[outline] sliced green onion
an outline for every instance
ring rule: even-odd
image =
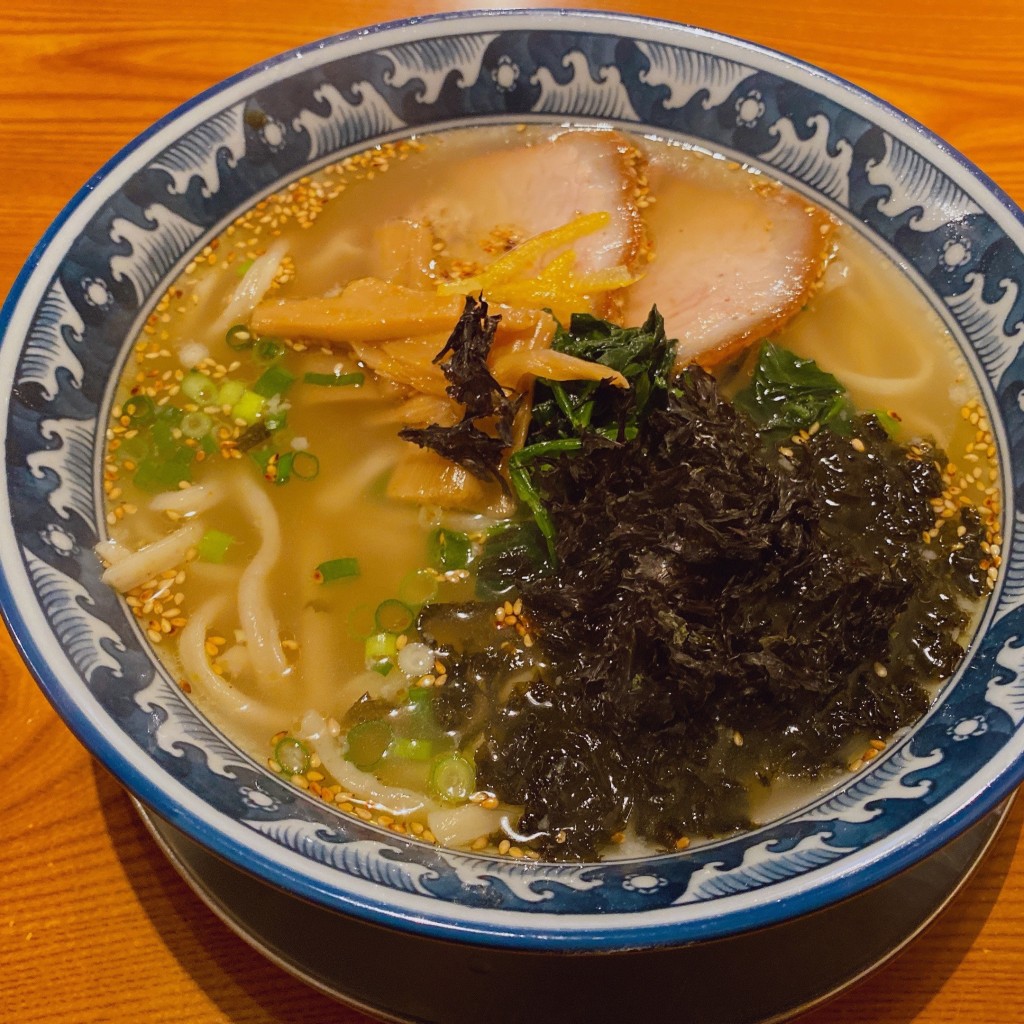
[[[409,573],[400,583],[398,589],[399,597],[408,604],[415,607],[423,604],[431,600],[436,596],[438,589],[438,582],[435,576],[429,571],[421,569]]]
[[[341,373],[320,373],[306,372],[303,377],[304,383],[325,387],[360,386],[365,382],[365,374],[361,372]]]
[[[183,445],[181,441],[175,434],[177,424],[158,419],[149,428],[147,433],[153,449],[156,455],[164,459],[172,459]]]
[[[134,485],[145,492],[154,493],[179,489],[182,482],[191,481],[191,470],[188,463],[171,459],[151,458],[140,462],[133,478]]]
[[[292,467],[294,459],[294,452],[290,451],[281,453],[277,453],[273,460],[273,479],[276,484],[281,485],[286,484],[292,476]]]
[[[369,670],[375,672],[380,675],[385,677],[391,673],[395,666],[393,662],[389,659],[380,659],[369,665]]]
[[[236,324],[228,329],[225,338],[226,344],[234,351],[241,351],[253,347],[255,340],[255,336],[251,330],[244,324]]]
[[[257,464],[265,477],[269,474],[270,461],[276,454],[273,448],[269,446],[258,447],[254,445],[249,451],[249,455]]]
[[[476,788],[476,779],[474,767],[467,759],[458,754],[449,754],[437,758],[432,765],[429,783],[430,790],[441,802],[449,804],[458,804],[465,803]]]
[[[292,775],[304,773],[310,766],[310,752],[302,742],[294,737],[284,737],[274,748],[274,759],[281,767],[285,773]]]
[[[252,391],[266,398],[270,398],[276,395],[284,396],[295,380],[295,376],[283,368],[277,365],[270,365],[252,386]]]
[[[246,387],[242,382],[235,380],[228,380],[221,384],[217,394],[216,404],[221,407],[232,407],[240,400],[246,391]]]
[[[415,617],[413,610],[403,602],[395,599],[389,599],[382,602],[377,608],[375,614],[375,623],[378,631],[386,632],[394,634],[401,634],[411,626]]]
[[[425,708],[429,707],[433,697],[434,691],[433,687],[415,685],[408,688],[407,703],[418,712]]]
[[[219,389],[216,383],[205,374],[195,371],[190,371],[183,379],[181,385],[181,391],[192,401],[202,405],[208,405],[215,402]]]
[[[414,761],[428,761],[433,755],[433,744],[430,740],[417,738],[396,737],[392,742],[389,754],[396,758]]]
[[[156,421],[163,424],[176,425],[179,421],[182,414],[182,410],[171,404],[158,407],[156,413]]]
[[[266,397],[247,389],[231,409],[231,418],[241,419],[248,425],[255,423],[261,416],[266,403]]]
[[[180,429],[185,436],[196,440],[208,435],[214,423],[211,417],[201,412],[193,412],[184,414],[180,423]]]
[[[254,358],[258,363],[267,364],[274,362],[283,355],[286,349],[283,343],[278,339],[271,337],[266,337],[258,340],[254,346]]]
[[[894,439],[899,435],[901,428],[900,421],[891,413],[885,410],[875,409],[873,414],[886,432],[890,439]]]
[[[368,662],[380,659],[393,657],[397,652],[396,635],[385,632],[378,632],[367,637],[364,644],[365,657]]]
[[[339,579],[357,577],[361,574],[357,558],[338,558],[321,562],[314,570],[314,577],[317,582],[324,583],[331,582]]]
[[[237,541],[234,537],[222,531],[212,529],[205,532],[196,547],[198,558],[206,562],[217,563],[223,563],[229,547]]]
[[[432,533],[428,541],[428,550],[430,559],[433,564],[443,571],[449,571],[467,568],[471,560],[472,546],[469,537],[465,534],[441,528]]]
[[[300,450],[292,453],[290,468],[292,474],[303,480],[313,480],[319,475],[319,459],[314,453],[304,450]]]
[[[137,462],[142,460],[149,456],[152,450],[152,442],[147,433],[141,431],[132,437],[126,437],[122,439],[117,454],[123,458],[133,459]]]
[[[375,766],[387,753],[393,738],[392,730],[386,722],[380,719],[374,719],[357,724],[348,732],[345,758],[361,770],[366,770]]]
[[[155,417],[155,405],[149,396],[142,394],[131,396],[122,403],[122,414],[128,417],[133,426],[142,426],[152,422]]]

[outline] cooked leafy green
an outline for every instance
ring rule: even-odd
[[[479,596],[488,600],[511,592],[520,582],[552,571],[547,557],[546,540],[534,520],[510,522],[495,528],[487,535],[477,569],[476,588]]]
[[[663,404],[668,390],[675,349],[666,338],[663,319],[653,307],[644,324],[638,327],[624,328],[587,314],[573,314],[568,329],[559,325],[552,343],[554,350],[607,366],[623,374],[631,386],[626,390],[614,387],[605,381],[558,382],[537,381],[529,439],[529,444],[597,433],[620,440],[635,437],[641,421],[650,409]]]
[[[743,411],[765,432],[772,435],[790,435],[816,424],[847,435],[854,410],[844,387],[833,375],[822,370],[813,359],[800,357],[766,339],[761,345],[750,385],[736,396],[735,404]]]
[[[573,314],[568,329],[559,324],[551,346],[555,350],[617,370],[629,381],[629,389],[616,388],[607,381],[579,381],[575,382],[537,381],[527,444],[509,459],[509,476],[516,493],[532,515],[546,543],[550,563],[556,563],[555,530],[534,481],[535,472],[542,471],[552,456],[580,452],[584,436],[596,435],[621,441],[635,438],[646,415],[666,402],[674,356],[674,345],[666,338],[663,319],[654,307],[642,326],[626,329],[587,314]]]

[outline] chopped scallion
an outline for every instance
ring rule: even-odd
[[[180,429],[185,436],[197,440],[209,434],[213,424],[211,417],[201,412],[193,412],[184,414],[180,422]]]
[[[203,561],[213,563],[223,563],[229,547],[236,542],[234,537],[222,531],[212,529],[205,532],[196,547],[198,557]]]
[[[399,596],[403,601],[412,606],[418,606],[427,602],[437,595],[438,587],[438,581],[430,571],[419,569],[410,573],[400,582],[398,590]]]
[[[418,712],[422,709],[429,707],[433,697],[434,688],[416,685],[408,689],[407,703]]]
[[[354,726],[346,736],[347,743],[344,757],[362,771],[375,766],[387,753],[393,738],[392,730],[386,722],[380,719],[372,719]]]
[[[292,477],[292,464],[295,460],[295,452],[278,452],[271,456],[267,466],[266,477],[276,483],[287,483]]]
[[[451,804],[465,803],[476,788],[476,780],[474,767],[467,759],[458,754],[447,754],[436,759],[432,765],[429,784],[431,792],[444,803]]]
[[[244,324],[236,324],[228,329],[225,338],[226,344],[234,351],[241,351],[253,347],[255,341],[255,337],[252,331]]]
[[[891,440],[894,439],[899,435],[901,428],[900,421],[890,412],[885,410],[877,409],[872,412]]]
[[[133,427],[143,426],[151,422],[155,417],[155,405],[149,396],[141,394],[128,397],[122,405],[122,415],[127,416]]]
[[[249,450],[249,456],[257,463],[265,477],[268,475],[271,463],[271,459],[275,458],[276,453],[272,447],[268,446],[260,446],[258,441]]]
[[[184,461],[168,460],[161,458],[150,458],[140,462],[133,478],[134,485],[145,492],[154,493],[179,489],[181,482],[191,481],[191,472],[190,465]]]
[[[282,356],[285,351],[285,346],[280,340],[272,337],[266,337],[258,340],[254,346],[254,358],[258,363],[267,364],[272,363]]]
[[[442,571],[448,571],[466,568],[470,563],[472,552],[472,546],[468,536],[462,533],[441,528],[434,531],[428,541],[428,551],[431,562]]]
[[[367,637],[364,644],[364,651],[367,662],[374,661],[381,658],[392,658],[397,652],[396,635],[385,632],[378,632]]]
[[[219,389],[216,383],[205,374],[193,370],[188,373],[181,382],[181,391],[192,401],[201,405],[207,405],[215,402]]]
[[[171,459],[177,454],[182,446],[181,438],[175,436],[176,432],[177,422],[159,419],[149,427],[147,432],[153,452],[160,458]]]
[[[221,384],[216,399],[216,404],[221,407],[233,407],[242,397],[246,391],[246,387],[241,381],[233,380],[228,380]]]
[[[270,398],[276,395],[284,396],[295,380],[295,376],[280,366],[275,364],[268,367],[252,386],[252,391],[266,398]]]
[[[389,754],[395,758],[413,761],[427,761],[432,757],[434,752],[431,740],[416,738],[396,737],[392,742]]]
[[[365,382],[365,374],[361,372],[339,373],[320,373],[306,372],[303,377],[304,383],[325,387],[360,386]]]
[[[339,558],[321,562],[314,571],[314,578],[321,583],[331,582],[339,579],[356,577],[360,575],[359,564],[357,558]]]
[[[165,424],[176,425],[179,421],[182,414],[182,410],[172,404],[168,404],[163,406],[158,407],[156,411],[156,422]]]
[[[293,737],[288,736],[279,741],[274,749],[274,760],[280,765],[284,772],[290,775],[301,774],[308,770],[310,766],[310,752],[301,741]]]
[[[247,389],[233,406],[231,410],[231,416],[236,419],[241,419],[248,425],[255,423],[261,416],[266,404],[266,397]]]
[[[412,609],[403,602],[395,599],[387,599],[377,607],[375,615],[375,624],[379,631],[395,634],[401,634],[411,626],[415,617]]]
[[[146,432],[141,431],[130,437],[126,437],[121,440],[121,444],[118,450],[118,455],[124,458],[132,459],[138,462],[149,456],[152,451],[152,440]]]
[[[291,473],[300,479],[309,481],[316,478],[319,473],[319,459],[314,453],[303,450],[292,452],[291,467]]]

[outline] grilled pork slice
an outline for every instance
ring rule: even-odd
[[[655,303],[665,318],[667,335],[678,340],[677,368],[694,361],[711,368],[783,326],[804,304],[817,283],[831,251],[833,223],[828,214],[789,191],[738,171],[735,186],[725,188],[704,180],[660,184],[657,202],[649,212],[648,221],[654,256],[643,278],[629,289],[624,312],[626,323],[640,323]]]
[[[642,175],[643,160],[637,148],[618,131],[581,129],[562,132],[553,142],[543,141],[490,152],[460,162],[446,179],[443,194],[430,197],[412,211],[411,217],[428,222],[453,258],[485,266],[498,255],[530,237],[566,224],[578,215],[604,211],[612,215],[609,226],[572,244],[577,254],[576,271],[581,274],[623,265],[633,270],[643,247],[644,230],[636,199],[643,192]]]

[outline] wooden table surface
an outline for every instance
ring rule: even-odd
[[[5,744],[0,853],[0,1021],[33,1022],[252,1022],[256,1024],[357,1024],[368,1019],[309,990],[268,963],[224,927],[186,887],[153,844],[121,788],[76,742],[37,690],[5,634],[0,638],[0,718]],[[0,291],[4,296],[30,249],[65,202],[100,164],[160,115],[230,73],[303,42],[380,20],[439,11],[446,5],[405,0],[270,3],[266,0],[184,0],[163,4],[14,0],[0,12]],[[1024,205],[1024,5],[1020,1],[908,0],[694,0],[677,6],[668,0],[589,1],[589,5],[673,18],[751,39],[818,64],[885,98],[949,140]],[[982,868],[945,914],[908,951],[857,987],[803,1018],[803,1024],[1003,1024],[1024,1020],[1024,800],[1019,801]]]

